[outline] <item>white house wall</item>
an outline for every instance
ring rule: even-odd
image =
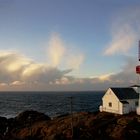
[[[119,101],[118,114],[123,114],[124,111],[123,104]]]
[[[128,114],[130,111],[129,107],[130,109],[129,104],[124,104],[120,102],[119,101],[119,106],[118,111],[119,109],[118,114]]]
[[[130,112],[130,108],[129,104],[123,104],[120,102],[122,104],[122,108],[121,113],[124,114],[128,114]]]
[[[103,103],[102,107],[103,111],[114,113],[122,114],[122,105],[117,97],[112,91],[110,88],[109,88],[106,93],[103,97],[102,99]],[[112,107],[109,106],[109,102],[113,103],[112,104]]]
[[[138,103],[138,99],[128,99],[130,100],[125,100],[129,103],[129,107],[130,113],[132,111],[136,111],[136,106],[137,108],[136,103],[137,101]]]

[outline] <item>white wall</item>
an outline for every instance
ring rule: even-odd
[[[105,94],[102,99],[103,105],[102,104],[103,111],[114,113],[122,114],[122,105],[119,101],[115,94],[114,94],[110,88],[109,88]],[[109,106],[109,102],[113,103],[112,104],[112,107]]]
[[[123,108],[123,104],[119,101],[119,102],[118,114],[123,114],[124,110]]]
[[[138,103],[138,99],[132,99],[130,100],[130,99],[126,101],[129,103],[129,107],[130,113],[132,111],[136,111],[137,106],[136,105],[136,100]]]
[[[123,104],[120,102],[122,105],[122,110],[121,114],[127,114],[131,111],[130,110],[129,104]]]

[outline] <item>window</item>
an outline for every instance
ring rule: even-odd
[[[138,101],[136,101],[135,104],[135,106],[138,106]]]
[[[108,107],[112,107],[112,103],[110,101],[108,105],[110,106]]]

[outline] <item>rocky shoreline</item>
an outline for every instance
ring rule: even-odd
[[[0,117],[0,140],[107,140],[105,139],[112,140],[131,140],[133,139],[138,140],[140,137],[140,116],[136,115],[136,113],[132,113],[125,115],[117,115],[109,113],[102,112],[93,112],[95,113],[83,112],[75,113],[71,115],[66,114],[68,115],[59,116],[55,118],[51,118],[48,116],[42,113],[36,111],[30,110],[28,111],[24,111],[14,118],[12,118],[8,119],[4,117]]]

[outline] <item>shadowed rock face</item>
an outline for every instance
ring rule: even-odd
[[[15,116],[15,121],[22,124],[35,123],[40,121],[44,121],[51,120],[49,119],[51,118],[46,115],[42,113],[32,110],[29,110],[25,111],[21,113],[16,117]]]
[[[4,117],[0,117],[0,140],[3,134],[4,136],[4,132],[5,132],[8,125],[8,119]]]
[[[45,114],[34,111],[25,111],[20,114],[16,117],[8,120],[5,118],[0,118],[1,120],[4,119],[3,124],[0,124],[4,128],[0,130],[1,134],[1,136],[0,140],[33,140],[68,140],[72,139],[77,140],[102,140],[106,139],[117,140],[129,140],[133,139],[138,140],[140,136],[140,116],[138,116],[134,113],[133,113],[126,115],[116,115],[108,113],[101,112],[91,113],[85,112],[75,113],[71,116],[72,115],[68,115],[54,118],[52,120],[47,116]],[[7,121],[8,121],[9,130],[7,132],[5,136],[4,135],[5,128],[7,127]],[[73,121],[73,132],[71,125]]]

